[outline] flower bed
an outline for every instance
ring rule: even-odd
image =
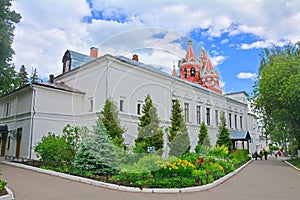
[[[87,170],[83,171],[77,169],[73,166],[69,166],[63,165],[58,167],[42,166],[42,168],[61,172],[98,180],[104,182],[131,187],[146,188],[181,188],[204,185],[213,182],[238,168],[250,159],[246,152],[241,151],[237,151],[230,153],[224,147],[215,147],[214,149],[205,154],[189,153],[184,154],[178,158],[174,157],[171,157],[166,160],[155,154],[146,155],[136,158],[136,155],[131,155],[135,159],[131,158],[129,159],[121,165],[118,169],[113,172],[97,174]],[[29,164],[34,162],[25,161],[25,163]]]

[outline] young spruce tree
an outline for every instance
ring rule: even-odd
[[[88,173],[89,174],[98,174],[96,175],[103,174],[113,172],[118,165],[116,157],[117,155],[117,149],[112,142],[111,138],[110,138],[104,125],[100,118],[96,121],[96,125],[92,128],[95,130],[84,137],[79,150],[76,155],[73,163],[77,173],[84,174]]]
[[[200,128],[198,138],[198,143],[195,149],[196,153],[200,153],[201,150],[209,149],[211,146],[210,142],[210,138],[208,134],[208,130],[206,125],[204,121],[200,124]]]
[[[137,153],[146,153],[148,147],[154,147],[155,151],[162,150],[163,146],[163,134],[162,130],[159,125],[160,124],[160,120],[157,113],[157,108],[154,106],[151,98],[149,94],[145,98],[145,102],[142,108],[142,116],[138,118],[140,121],[138,125],[138,136],[135,140],[135,147],[134,151]]]
[[[121,127],[120,122],[118,116],[118,110],[116,105],[112,98],[108,98],[105,102],[103,110],[102,109],[100,117],[108,133],[112,139],[114,145],[120,148],[124,148],[124,139],[121,135],[125,132],[123,128]]]
[[[183,116],[182,111],[179,100],[177,98],[173,103],[172,107],[171,116],[170,121],[171,119],[171,125],[169,128],[169,132],[168,139],[170,151],[169,152],[169,156],[174,156],[178,157],[190,149],[190,141],[187,128],[186,123]]]
[[[228,128],[226,126],[226,122],[225,113],[223,112],[221,112],[220,119],[220,124],[218,128],[218,139],[216,143],[216,144],[220,146],[224,145],[229,148],[228,149],[229,151],[231,148],[232,142],[231,144],[230,134]]]

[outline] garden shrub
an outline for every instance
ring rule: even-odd
[[[229,157],[229,154],[228,147],[224,145],[220,146],[216,145],[218,146],[215,146],[215,148],[209,152],[209,155],[214,156],[218,158],[225,158]]]
[[[237,159],[238,161],[242,161],[247,159],[249,157],[248,152],[248,150],[240,149],[238,149],[234,151],[233,154],[233,158]]]
[[[48,165],[54,167],[54,168],[60,166],[65,162],[69,165],[73,159],[74,157],[74,151],[71,145],[72,144],[67,143],[65,137],[59,136],[57,136],[53,133],[49,132],[47,136],[43,136],[41,141],[35,146],[34,151],[35,151],[38,158],[46,165]]]

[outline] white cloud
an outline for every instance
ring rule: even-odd
[[[226,59],[226,57],[224,56],[214,56],[216,57],[211,57],[211,61],[214,66],[216,66],[222,64]]]
[[[240,72],[237,76],[238,79],[250,79],[255,80],[257,76],[257,74],[256,73],[244,72]]]
[[[201,6],[198,0],[185,1],[141,1],[134,0],[122,1],[117,0],[101,1],[93,1],[94,9],[106,11],[102,15],[120,17],[117,13],[121,10],[127,20],[123,24],[116,21],[94,20],[89,24],[82,22],[83,17],[90,15],[91,10],[85,0],[47,0],[43,1],[35,0],[19,0],[13,2],[13,9],[21,13],[23,18],[16,28],[13,46],[16,54],[13,60],[17,67],[23,64],[28,68],[37,67],[39,74],[45,77],[50,73],[61,73],[61,59],[65,50],[69,49],[88,54],[90,46],[99,46],[100,56],[107,52],[119,54],[124,54],[138,50],[150,48],[151,52],[144,53],[150,63],[169,62],[172,66],[173,55],[185,56],[185,51],[179,44],[173,42],[195,29],[207,29],[206,35],[209,39],[220,37],[223,33],[227,33],[231,36],[243,34],[250,34],[256,37],[256,41],[242,41],[238,46],[242,49],[262,48],[274,45],[282,45],[286,41],[294,42],[300,39],[300,27],[298,23],[300,19],[300,1],[296,0],[284,1],[242,1],[238,0],[218,1],[211,1],[205,2],[205,6]],[[222,63],[227,57],[219,55],[212,58],[214,65]],[[151,38],[152,35],[161,32],[167,33],[164,38]],[[226,44],[230,40],[224,39],[220,44]],[[164,50],[168,50],[170,54],[169,61],[167,55]],[[163,65],[170,66],[167,63]]]
[[[229,42],[229,39],[225,39],[221,41],[220,44],[223,44],[221,45],[226,44]]]

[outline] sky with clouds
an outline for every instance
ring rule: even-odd
[[[300,0],[194,0],[184,1],[176,0],[154,1],[138,0],[38,0],[15,0],[12,8],[22,15],[21,23],[16,24],[15,36],[13,46],[15,53],[13,61],[18,69],[22,65],[26,66],[29,73],[36,68],[40,77],[46,80],[49,74],[59,75],[62,70],[62,59],[64,52],[68,49],[88,55],[91,46],[99,48],[99,56],[106,54],[127,56],[131,58],[133,54],[138,54],[141,62],[155,66],[166,72],[171,73],[173,64],[185,56],[188,37],[192,39],[195,53],[199,55],[202,44],[209,54],[215,66],[220,72],[226,93],[241,91],[245,91],[251,94],[253,83],[258,72],[260,58],[259,54],[265,48],[269,48],[275,45],[281,46],[289,42],[295,43],[300,40]]]

